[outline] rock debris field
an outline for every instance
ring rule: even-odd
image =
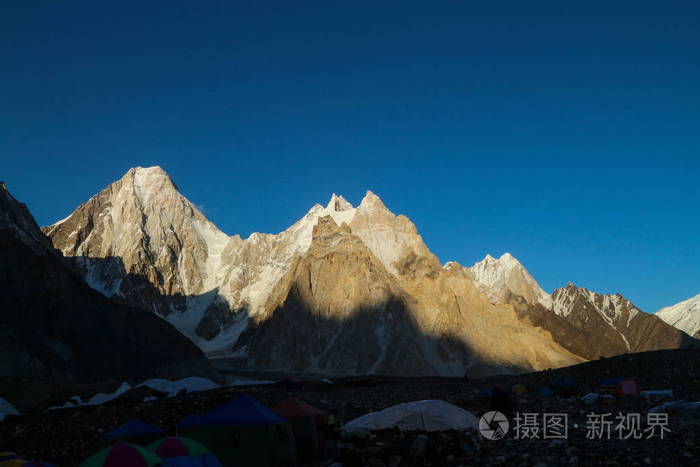
[[[673,389],[673,400],[700,401],[700,349],[683,349],[632,354],[594,361],[570,367],[515,376],[501,376],[468,380],[453,378],[426,378],[362,377],[334,379],[334,384],[307,381],[296,387],[282,384],[228,387],[142,402],[144,391],[129,393],[104,405],[66,409],[7,417],[0,425],[0,451],[10,450],[63,467],[76,466],[96,449],[102,435],[129,419],[136,418],[161,427],[170,433],[175,434],[175,423],[192,412],[201,414],[230,400],[238,394],[246,393],[271,407],[291,395],[324,410],[337,412],[341,422],[346,422],[358,416],[404,402],[427,399],[442,399],[465,409],[479,417],[490,409],[492,401],[484,392],[496,388],[510,395],[513,413],[566,414],[568,430],[567,439],[542,439],[542,432],[530,439],[514,439],[513,419],[506,438],[495,441],[483,439],[473,431],[459,432],[404,433],[388,430],[374,433],[368,438],[347,438],[340,442],[337,461],[346,466],[364,465],[377,466],[420,465],[449,466],[478,464],[485,465],[571,465],[700,465],[700,410],[669,411],[662,439],[660,424],[653,432],[642,432],[642,439],[621,439],[616,427],[618,414],[640,414],[642,431],[647,428],[648,411],[659,403],[636,396],[622,396],[587,405],[579,397],[599,388],[599,381],[612,377],[634,378],[642,391]],[[572,395],[543,397],[537,391],[548,386],[549,381],[563,377],[573,378],[575,385]],[[610,440],[604,432],[591,439],[589,414],[611,414]],[[520,383],[527,392],[514,394],[511,387]]]

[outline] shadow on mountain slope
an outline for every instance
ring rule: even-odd
[[[340,316],[335,310],[321,310],[316,304],[308,303],[308,294],[300,290],[301,285],[294,283],[281,304],[265,315],[250,315],[246,306],[232,311],[226,301],[213,290],[200,295],[163,294],[143,275],[126,272],[119,257],[97,258],[73,257],[65,259],[90,282],[106,279],[108,285],[118,277],[133,292],[127,296],[113,296],[115,301],[154,311],[171,322],[175,322],[187,303],[201,303],[201,321],[193,328],[197,338],[208,342],[226,332],[239,333],[231,328],[237,324],[243,328],[239,338],[232,339],[231,352],[242,369],[271,370],[293,373],[311,372],[320,374],[349,375],[377,374],[410,376],[463,376],[466,372],[471,377],[498,374],[514,374],[535,370],[527,363],[496,362],[482,356],[466,342],[449,334],[433,335],[421,330],[410,310],[405,297],[392,296],[382,302],[358,307]],[[109,271],[109,277],[95,276],[95,271]]]
[[[186,295],[181,293],[164,294],[154,285],[153,281],[164,287],[164,279],[159,271],[153,268],[144,273],[127,272],[123,260],[118,256],[98,257],[75,256],[63,258],[66,264],[83,278],[93,288],[114,301],[153,312],[160,317],[177,322],[181,314],[188,311],[188,307],[194,304],[201,314],[196,325],[192,327],[192,333],[205,340],[211,340],[241,317],[237,312],[246,312],[245,307],[231,312],[229,305],[218,292],[218,288],[199,294]]]
[[[533,369],[516,365],[499,364],[483,358],[465,342],[449,335],[433,336],[422,331],[402,299],[394,296],[381,303],[359,307],[343,317],[325,316],[304,301],[295,284],[283,304],[277,307],[267,319],[257,322],[252,320],[234,347],[234,352],[244,350],[248,362],[256,367],[348,375],[375,374],[413,376],[463,376],[467,371],[471,377],[489,374],[520,373]]]
[[[0,298],[0,380],[4,385],[19,379],[27,381],[29,386],[40,381],[60,383],[82,381],[96,381],[113,378],[126,379],[143,379],[156,376],[175,378],[194,375],[213,376],[213,372],[200,351],[170,325],[137,308],[115,303],[87,286],[80,277],[66,267],[60,257],[48,250],[39,253],[17,238],[11,231],[0,229],[0,249],[3,253],[3,259],[0,263],[0,282],[3,288]]]

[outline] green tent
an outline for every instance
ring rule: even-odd
[[[191,424],[179,430],[181,435],[198,441],[210,449],[224,465],[239,466],[283,467],[296,465],[296,450],[294,438],[289,423],[256,400],[246,395],[240,395],[230,402],[204,415]]]

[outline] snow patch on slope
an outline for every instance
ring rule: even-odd
[[[555,314],[567,318],[578,309],[576,305],[579,300],[583,300],[581,306],[583,310],[591,309],[601,317],[613,330],[619,334],[627,349],[631,351],[631,347],[624,333],[625,329],[629,327],[631,322],[641,311],[622,295],[618,294],[612,295],[596,293],[585,288],[580,288],[570,283],[565,288],[556,290],[553,296],[553,310]],[[588,321],[588,314],[584,319]],[[627,313],[626,320],[623,319]]]
[[[600,294],[587,289],[577,287],[569,283],[566,288],[556,295],[552,307],[554,312],[559,315],[565,317],[569,316],[574,310],[573,306],[576,298],[582,295],[593,308],[611,327],[615,328],[615,324],[620,320],[626,311],[630,312],[627,317],[626,325],[629,326],[630,321],[641,311],[630,303],[626,298],[619,294],[612,295],[604,294]]]
[[[205,265],[205,279],[203,289],[204,292],[214,289],[219,281],[217,276],[222,264],[221,254],[230,241],[230,237],[215,227],[209,222],[205,223],[195,220],[192,223],[194,229],[207,246],[208,254]]]

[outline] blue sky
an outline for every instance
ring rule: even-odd
[[[648,312],[700,293],[700,3],[695,1],[537,2],[409,2],[279,2],[89,2],[10,2],[0,16],[0,176],[17,198],[27,203],[41,225],[56,221],[133,166],[162,165],[184,193],[227,233],[279,232],[317,203],[325,204],[334,191],[357,203],[370,188],[395,212],[408,214],[439,259],[471,264],[489,253],[497,257],[507,250],[520,259],[547,291],[571,282],[602,292],[622,292]]]

